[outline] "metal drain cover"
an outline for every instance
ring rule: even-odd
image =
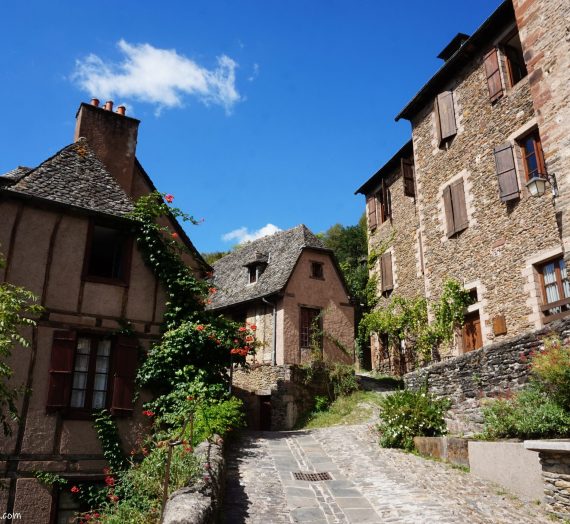
[[[332,478],[328,472],[316,472],[312,473],[306,472],[294,472],[293,474],[296,480],[309,481],[316,482],[314,481],[319,481],[332,480]]]

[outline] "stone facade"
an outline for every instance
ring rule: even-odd
[[[250,429],[285,430],[292,430],[300,417],[312,409],[315,395],[328,395],[326,385],[318,380],[307,383],[305,379],[306,375],[302,369],[297,366],[287,365],[274,366],[268,365],[258,365],[250,368],[234,371],[232,392],[243,400],[246,408],[247,424]],[[262,401],[269,402],[270,411],[262,412]],[[265,416],[266,420],[260,420]]]
[[[530,353],[543,349],[542,339],[549,334],[558,334],[564,341],[570,337],[570,319],[554,322],[544,329],[503,342],[489,345],[477,350],[446,361],[436,363],[403,376],[406,386],[417,390],[427,384],[429,391],[439,397],[449,398],[452,402],[452,406],[447,415],[446,421],[449,431],[454,434],[477,433],[483,429],[481,407],[484,398],[506,396],[522,388],[528,381],[529,370],[527,361]]]
[[[423,295],[429,300],[438,300],[446,279],[458,279],[477,301],[467,310],[477,325],[479,346],[507,340],[543,327],[547,322],[541,308],[547,302],[540,274],[540,264],[564,255],[567,242],[564,213],[570,189],[568,168],[570,156],[569,109],[570,61],[568,29],[569,3],[561,1],[520,0],[514,2],[515,11],[509,3],[502,4],[492,16],[448,61],[398,116],[411,121],[416,194],[415,209],[398,217],[398,207],[415,203],[412,198],[401,204],[397,190],[392,192],[393,212],[391,227],[398,233],[388,249],[393,251],[394,291],[389,297]],[[537,130],[543,143],[547,173],[556,173],[560,194],[555,199],[549,190],[541,197],[532,197],[526,187],[527,177],[519,139]],[[504,202],[500,196],[495,149],[506,144],[512,146],[513,180],[519,189],[513,199]],[[515,83],[509,80],[505,43],[517,30],[517,21],[529,74]],[[449,234],[450,208],[446,208],[446,190],[462,181],[465,217],[462,229],[457,234]],[[454,116],[454,133],[443,142],[439,137],[440,122],[434,99],[444,91],[452,94],[451,110]],[[485,64],[487,54],[495,48],[497,55],[502,96],[491,101]],[[382,351],[378,340],[373,340],[375,369],[399,373],[406,368]],[[454,344],[441,350],[443,358],[460,355],[472,349],[458,331]],[[369,250],[376,250],[381,233],[370,234]],[[413,261],[419,258],[411,253],[421,253],[420,271],[413,273]],[[387,301],[380,294],[379,308]],[[419,239],[420,249],[410,249]],[[407,258],[397,255],[407,250]],[[402,284],[404,270],[406,285]]]

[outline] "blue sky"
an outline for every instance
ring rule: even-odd
[[[129,115],[141,119],[137,156],[160,190],[175,195],[175,204],[205,222],[186,228],[199,251],[224,250],[259,230],[285,229],[303,222],[317,233],[336,223],[354,225],[364,209],[363,197],[352,193],[410,137],[409,122],[395,123],[393,118],[442,63],[436,56],[458,31],[471,34],[499,4],[500,0],[459,1],[455,0],[394,2],[342,0],[239,0],[94,2],[51,1],[0,2],[0,48],[2,117],[0,121],[0,173],[19,165],[36,165],[73,140],[75,113],[81,101],[112,96],[116,104],[126,103]]]

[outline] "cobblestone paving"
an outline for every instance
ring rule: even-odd
[[[315,524],[382,523],[471,524],[486,523],[525,524],[550,522],[538,506],[520,501],[514,497],[507,495],[496,486],[444,464],[427,460],[395,450],[382,449],[378,446],[376,436],[367,425],[339,426],[308,431],[245,433],[239,445],[234,447],[229,457],[227,490],[223,514],[225,524],[279,524],[298,523]],[[295,480],[293,472],[328,472],[332,479],[318,482]]]

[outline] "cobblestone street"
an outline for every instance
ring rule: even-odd
[[[291,432],[245,432],[239,444],[235,443],[229,458],[226,498],[223,513],[225,524],[275,524],[296,523],[319,524],[334,523],[470,523],[533,523],[550,522],[539,506],[521,501],[492,484],[442,463],[427,460],[395,450],[383,449],[377,444],[377,438],[367,425],[357,425]],[[295,480],[293,472],[327,472],[332,479],[315,482]]]

